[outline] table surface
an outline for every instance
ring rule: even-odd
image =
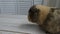
[[[39,27],[37,24],[34,24],[28,21],[27,16],[28,15],[0,15],[0,34],[29,34],[27,33],[32,34],[45,34]]]

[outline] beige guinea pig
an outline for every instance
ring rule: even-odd
[[[41,26],[39,27],[42,27],[47,33],[52,34],[60,34],[60,12],[59,8],[54,8],[46,6],[40,5],[35,5],[31,6],[28,12],[28,20],[33,23],[35,23],[39,25]]]

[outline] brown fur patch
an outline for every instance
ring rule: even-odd
[[[56,10],[52,13],[50,14],[54,17],[53,18],[49,17],[52,19],[46,21],[49,21],[47,22],[47,26],[45,26],[46,30],[51,33],[56,34],[60,32],[60,25],[57,24],[60,24],[60,13],[59,15],[60,11],[58,10]]]

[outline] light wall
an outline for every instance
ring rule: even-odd
[[[60,8],[60,0],[48,0],[47,6],[54,7],[56,7]]]

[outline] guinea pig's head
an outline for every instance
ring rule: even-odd
[[[28,14],[28,19],[29,21],[34,23],[37,22],[38,18],[38,15],[40,10],[36,8],[36,5],[34,5],[29,9]]]
[[[31,6],[28,12],[28,20],[31,22],[39,24],[43,24],[45,20],[46,22],[47,19],[47,15],[52,13],[53,11],[54,10],[50,7],[42,5],[35,5]],[[52,11],[52,12],[51,13],[51,11]]]
[[[46,6],[40,5],[34,5],[32,6],[31,6],[28,12],[28,19],[30,22],[42,24],[46,17],[49,12],[50,8]]]

